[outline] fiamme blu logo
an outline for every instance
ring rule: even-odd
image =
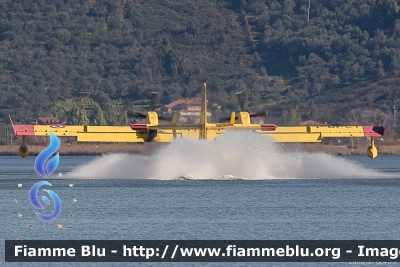
[[[50,158],[58,149],[60,145],[59,139],[52,133],[48,131],[50,138],[50,143],[48,147],[41,152],[40,152],[35,161],[34,167],[37,174],[45,178],[50,177],[57,167],[59,162],[59,152],[54,157],[50,159]],[[44,215],[38,212],[35,213],[38,217],[44,221],[50,221],[56,218],[60,214],[61,210],[61,202],[57,194],[51,190],[43,189],[52,199],[54,204],[54,212],[50,215]],[[37,195],[40,187],[45,185],[52,186],[49,182],[45,181],[41,181],[32,186],[29,193],[29,198],[32,205],[38,209],[45,209],[39,201]],[[46,205],[50,205],[50,200],[46,196],[42,196],[41,199]]]

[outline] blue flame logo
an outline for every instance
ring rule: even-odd
[[[42,189],[50,195],[53,200],[54,204],[54,212],[50,215],[43,215],[38,212],[35,213],[39,218],[45,221],[50,221],[54,219],[60,214],[61,210],[61,202],[57,194],[50,190]],[[32,186],[29,193],[29,197],[31,204],[35,207],[39,209],[44,209],[44,208],[39,202],[37,197],[37,193],[39,189],[42,185],[47,185],[51,186],[50,182],[45,181],[41,181]],[[44,201],[46,205],[49,205],[50,203],[49,199],[45,196],[42,196],[43,203]]]
[[[40,152],[35,161],[34,168],[37,174],[45,178],[48,178],[54,172],[58,165],[59,161],[59,152],[51,159],[49,159],[58,149],[60,145],[60,141],[54,134],[49,131],[50,143],[48,147],[41,152]],[[61,202],[57,194],[50,190],[42,189],[49,194],[52,199],[54,203],[54,212],[50,215],[44,215],[38,212],[35,213],[38,217],[44,221],[50,221],[56,218],[60,214],[61,210]],[[29,193],[29,197],[31,204],[35,207],[39,209],[45,209],[40,203],[37,197],[38,189],[43,185],[47,185],[52,186],[49,182],[45,181],[41,181],[32,186]],[[50,201],[46,196],[42,196],[42,200],[46,205],[50,205]]]
[[[60,141],[59,140],[54,134],[49,131],[48,131],[50,138],[50,143],[48,147],[41,152],[40,152],[35,161],[35,163],[34,167],[37,174],[45,178],[48,178],[55,170],[58,165],[59,161],[59,153],[56,154],[52,159],[48,160],[52,154],[56,152],[60,145]],[[46,171],[45,170],[45,164],[47,160]]]

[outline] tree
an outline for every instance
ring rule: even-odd
[[[97,103],[94,103],[93,105],[92,103],[93,109],[90,119],[91,124],[98,125],[107,125],[107,123],[104,117],[103,111]]]
[[[86,110],[83,108],[78,106],[74,106],[68,114],[67,123],[71,125],[89,125],[89,120],[87,116]]]
[[[300,124],[301,120],[300,114],[298,113],[296,109],[292,109],[288,110],[284,110],[282,114],[282,120],[284,125],[290,125],[295,126]]]

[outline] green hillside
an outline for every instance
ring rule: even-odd
[[[311,119],[333,124],[366,123],[380,124],[386,115],[391,116],[391,126],[397,129],[393,119],[393,106],[397,104],[400,94],[396,87],[399,81],[400,51],[400,1],[391,0],[365,1],[343,0],[310,0],[310,10],[308,0],[242,0],[232,1],[212,0],[196,1],[149,0],[47,1],[43,0],[27,1],[0,0],[0,140],[6,141],[8,113],[19,123],[28,123],[39,117],[56,116],[72,124],[122,125],[129,122],[126,113],[128,109],[148,109],[150,91],[159,91],[159,107],[179,98],[199,97],[202,80],[207,80],[209,103],[215,117],[221,116],[236,108],[234,93],[243,90],[247,96],[249,109],[253,111],[267,110],[271,123],[288,124]]]

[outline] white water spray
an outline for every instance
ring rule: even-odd
[[[344,159],[322,153],[310,153],[298,150],[287,150],[281,144],[275,143],[263,135],[249,132],[233,131],[222,134],[214,141],[209,142],[201,140],[179,139],[161,149],[152,155],[148,156],[133,154],[111,154],[105,155],[89,163],[79,167],[64,178],[115,179],[140,179],[149,178],[165,180],[174,179],[264,179],[287,178],[321,178],[325,179],[338,178],[376,178],[384,175],[367,169]]]

